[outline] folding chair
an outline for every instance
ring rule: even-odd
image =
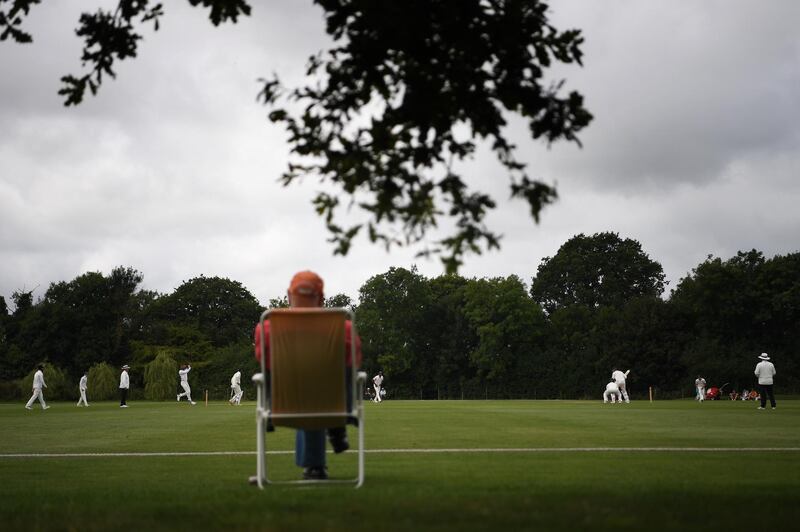
[[[356,371],[356,331],[353,313],[346,309],[303,308],[267,309],[261,316],[260,324],[267,318],[270,323],[270,352],[271,366],[267,383],[264,327],[261,327],[260,350],[261,373],[253,376],[257,391],[256,419],[257,431],[257,484],[262,489],[264,484],[354,483],[357,489],[364,482],[364,411],[362,399],[366,373]],[[266,456],[266,422],[271,421],[273,425],[308,430],[344,426],[348,420],[356,420],[358,432],[358,473],[354,479],[340,479],[281,481],[269,480]],[[345,319],[350,319],[352,324],[351,352],[345,353]],[[345,356],[350,357],[351,389],[346,390]],[[347,393],[352,396],[348,410]]]

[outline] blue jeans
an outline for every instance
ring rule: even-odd
[[[325,430],[296,430],[295,462],[297,466],[304,467],[324,467],[326,463],[325,456],[326,445],[325,438]]]

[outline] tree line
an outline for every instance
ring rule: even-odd
[[[753,387],[756,356],[766,350],[778,367],[777,389],[784,394],[800,390],[797,350],[800,346],[800,252],[769,258],[754,249],[724,260],[710,256],[684,277],[666,297],[663,267],[643,252],[639,242],[608,232],[572,237],[553,256],[543,259],[527,285],[520,277],[468,278],[452,274],[427,278],[414,269],[392,268],[367,280],[359,290],[357,302],[342,293],[326,299],[326,305],[352,307],[363,342],[364,368],[371,374],[383,369],[389,394],[396,398],[579,398],[600,396],[613,368],[630,369],[629,391],[642,398],[652,386],[658,397],[690,396],[695,376],[702,375],[713,385],[729,384],[727,389]],[[252,330],[264,307],[241,283],[223,278],[201,276],[185,282],[168,295],[141,289],[142,274],[131,267],[118,267],[107,275],[90,271],[68,282],[54,282],[36,302],[31,292],[19,291],[12,294],[13,311],[0,295],[0,398],[13,399],[28,394],[34,366],[44,362],[51,398],[73,398],[80,375],[90,371],[90,398],[101,399],[115,394],[119,366],[130,363],[134,398],[170,399],[178,386],[177,368],[180,363],[191,363],[190,384],[197,395],[207,389],[212,398],[227,397],[230,376],[238,369],[246,376],[258,371],[252,356]],[[286,306],[284,295],[270,300],[267,307]]]

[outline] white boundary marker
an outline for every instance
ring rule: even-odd
[[[716,452],[738,453],[767,451],[776,452],[800,452],[800,447],[634,447],[572,447],[568,448],[429,448],[385,449],[374,449],[364,450],[369,454],[434,454],[457,453],[597,453],[630,452],[653,453],[689,453]],[[256,451],[188,451],[186,452],[134,452],[60,453],[0,453],[0,459],[19,458],[104,458],[127,457],[188,457],[211,456],[254,456]],[[266,451],[270,455],[277,455],[294,454],[292,449],[282,451]]]

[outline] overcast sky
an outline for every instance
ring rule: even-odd
[[[98,95],[76,108],[64,108],[57,93],[61,75],[80,73],[81,40],[73,34],[81,11],[104,2],[49,2],[33,7],[24,27],[35,36],[33,45],[0,42],[0,294],[9,302],[12,291],[39,287],[33,295],[41,298],[50,282],[67,281],[89,270],[107,273],[117,265],[132,266],[144,274],[143,288],[167,292],[199,274],[240,280],[262,303],[284,294],[293,272],[311,268],[324,276],[327,294],[342,292],[354,297],[365,280],[392,267],[416,267],[428,277],[443,273],[439,260],[414,259],[415,249],[386,251],[361,239],[347,257],[333,256],[324,226],[309,203],[319,186],[314,179],[286,189],[276,182],[289,160],[284,131],[266,120],[267,110],[256,102],[258,78],[276,71],[289,86],[301,83],[307,57],[328,45],[321,10],[309,1],[273,0],[254,3],[253,16],[214,29],[203,10],[189,7],[188,2],[167,2],[160,32],[145,31],[137,59],[118,64],[116,81],[106,80]],[[550,149],[529,139],[523,123],[512,123],[512,135],[533,176],[558,185],[560,201],[545,210],[540,225],[534,224],[523,203],[508,201],[508,183],[491,154],[483,153],[465,169],[472,182],[495,195],[499,206],[487,222],[504,236],[501,251],[467,258],[462,275],[481,277],[517,275],[529,283],[543,257],[552,256],[572,235],[611,231],[639,241],[650,257],[663,265],[671,288],[710,254],[727,259],[740,250],[761,249],[768,257],[800,251],[800,216],[800,1],[733,1],[558,0],[551,8],[552,22],[561,29],[576,27],[584,31],[584,67],[559,68],[553,75],[567,79],[566,88],[582,92],[595,119],[581,137],[585,148],[555,144]]]

